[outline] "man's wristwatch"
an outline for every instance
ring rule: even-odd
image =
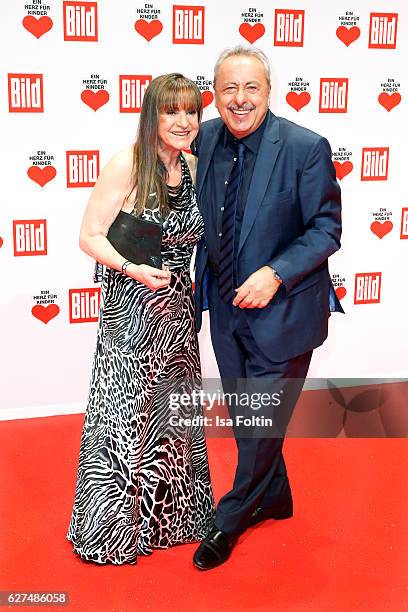
[[[283,284],[283,280],[272,266],[269,266],[271,269],[277,281],[281,284]]]

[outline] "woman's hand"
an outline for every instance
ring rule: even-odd
[[[129,276],[145,285],[154,292],[161,288],[166,287],[170,284],[171,278],[171,272],[165,267],[161,270],[145,264],[137,265],[133,263],[127,266],[126,273]]]

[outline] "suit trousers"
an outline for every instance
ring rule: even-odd
[[[209,271],[208,284],[208,296],[212,344],[220,373],[224,392],[228,399],[228,408],[234,424],[233,428],[238,450],[238,462],[232,489],[223,496],[218,504],[215,522],[216,527],[227,533],[243,533],[253,512],[257,507],[278,510],[292,497],[282,450],[286,428],[303,386],[312,355],[313,350],[283,362],[273,361],[260,350],[251,332],[245,310],[223,302],[219,296],[217,278]],[[283,398],[278,406],[266,402],[265,406],[249,402],[242,405],[241,397],[259,398],[261,393],[265,397]],[[237,425],[237,421],[251,424],[251,418],[256,416],[260,425]],[[261,424],[273,421],[273,426]]]

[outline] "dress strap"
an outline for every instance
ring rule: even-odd
[[[189,154],[185,155],[182,154],[182,155],[188,166],[192,180],[194,185],[196,184],[196,174],[197,158],[194,156]]]

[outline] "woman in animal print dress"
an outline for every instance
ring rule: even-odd
[[[199,212],[186,154],[180,151],[188,148],[198,132],[202,111],[201,95],[194,83],[179,74],[170,74],[154,78],[145,93],[136,142],[133,147],[116,154],[101,172],[91,196],[83,220],[80,239],[81,248],[104,266],[100,315],[89,397],[82,434],[74,505],[67,535],[81,559],[102,564],[136,563],[138,555],[150,555],[153,549],[202,540],[210,530],[215,515],[204,434],[202,426],[182,427],[182,418],[200,416],[202,408],[193,402],[179,413],[174,411],[170,395],[176,382],[178,391],[190,391],[200,386],[200,359],[194,320],[193,297],[189,270],[193,248],[203,234],[203,222]],[[112,246],[105,236],[120,210],[162,224],[162,270],[145,265],[125,264],[125,259]]]

